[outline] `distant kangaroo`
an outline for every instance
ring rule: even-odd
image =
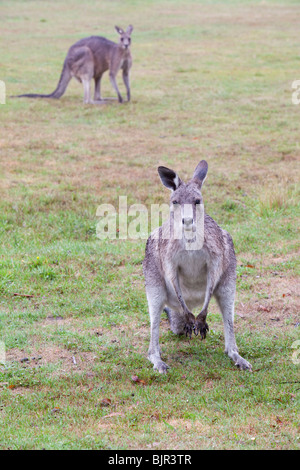
[[[129,102],[131,97],[130,93],[129,72],[132,65],[132,59],[130,51],[131,37],[133,26],[129,25],[125,33],[122,28],[115,26],[116,31],[120,34],[120,39],[119,43],[115,43],[103,37],[97,36],[93,36],[86,38],[80,40],[70,47],[64,63],[61,75],[56,89],[52,93],[47,95],[41,94],[27,94],[19,95],[16,97],[46,98],[53,98],[58,99],[63,95],[72,77],[74,77],[83,84],[84,92],[84,103],[96,103],[102,101],[100,91],[100,84],[103,73],[108,70],[111,83],[117,93],[119,102],[124,102],[119,90],[116,81],[116,76],[119,70],[122,69],[123,75],[123,79],[127,92],[127,98]],[[95,82],[95,86],[94,101],[91,100],[91,94],[90,83],[93,78]]]
[[[148,358],[160,373],[166,373],[168,365],[161,360],[159,342],[159,324],[163,309],[167,314],[171,329],[176,335],[185,333],[191,337],[193,331],[204,339],[209,329],[206,320],[209,302],[213,294],[216,299],[223,317],[225,340],[225,351],[240,369],[251,369],[251,365],[238,354],[234,331],[234,303],[236,284],[236,260],[232,238],[225,230],[221,229],[213,219],[204,212],[201,188],[207,174],[208,164],[203,159],[197,166],[192,179],[185,184],[173,170],[160,166],[158,170],[162,183],[172,191],[170,203],[170,218],[150,235],[147,241],[143,266],[151,326],[151,337]],[[191,310],[200,305],[202,308],[196,319]]]

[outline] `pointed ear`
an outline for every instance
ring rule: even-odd
[[[117,26],[115,26],[116,31],[120,34],[120,35],[124,33],[123,29]]]
[[[133,30],[133,26],[131,25],[130,24],[127,28],[126,32],[128,35],[132,35],[131,34]]]
[[[200,186],[200,188],[201,188],[206,178],[208,169],[208,165],[206,161],[204,160],[202,160],[197,166],[194,173],[193,178]]]
[[[162,166],[158,167],[158,172],[162,182],[167,188],[173,191],[175,191],[179,186],[182,182],[176,173],[172,170]]]

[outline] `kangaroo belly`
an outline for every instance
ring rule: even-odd
[[[197,307],[202,307],[205,297],[205,286],[201,286],[194,289],[182,287],[181,289],[183,298],[190,311]],[[170,289],[167,294],[167,305],[172,309],[179,312],[183,309],[180,304],[174,291]]]
[[[204,302],[206,287],[206,280],[199,279],[195,284],[191,285],[190,283],[186,283],[184,279],[180,281],[182,295],[188,308],[191,310],[199,306],[202,306]]]
[[[203,305],[205,296],[207,279],[206,277],[200,277],[192,281],[191,279],[179,276],[179,283],[183,299],[190,310]],[[174,310],[178,310],[181,311],[182,309],[180,305],[176,294],[172,286],[170,284],[167,288],[167,300],[168,306]]]
[[[203,305],[205,296],[207,281],[207,264],[204,251],[200,251],[198,255],[193,254],[185,251],[185,252],[178,254],[177,267],[179,284],[183,299],[190,310]],[[172,309],[176,309],[182,310],[173,287],[170,284],[167,289],[168,291],[168,299],[169,305]]]
[[[203,303],[205,295],[207,280],[207,264],[200,258],[193,262],[190,260],[179,267],[179,282],[181,289],[183,297],[189,309],[191,309],[198,306]]]
[[[109,62],[106,57],[96,57],[94,60],[94,77],[97,78],[97,77],[101,77],[103,73],[107,71],[109,68]]]

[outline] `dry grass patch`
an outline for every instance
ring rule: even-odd
[[[9,365],[14,362],[21,364],[25,367],[34,368],[50,364],[57,364],[60,371],[64,371],[79,370],[87,368],[95,361],[95,354],[87,352],[74,353],[64,348],[55,345],[45,344],[37,349],[35,347],[28,349],[17,349],[15,348],[7,350],[6,354],[7,364]]]
[[[291,324],[295,326],[299,323],[300,297],[299,298],[298,278],[288,277],[278,275],[274,275],[267,280],[263,279],[256,280],[253,286],[253,290],[261,297],[254,300],[247,300],[248,294],[244,295],[247,299],[243,300],[243,294],[239,291],[236,306],[236,315],[241,318],[246,319],[251,319],[251,324],[257,328],[261,328],[267,325],[272,325],[272,328],[284,328],[289,329]]]

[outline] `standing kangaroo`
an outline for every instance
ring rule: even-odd
[[[204,212],[201,188],[207,174],[208,165],[204,159],[197,165],[192,179],[185,184],[173,170],[160,166],[158,172],[163,184],[172,191],[170,202],[170,218],[150,235],[147,241],[143,265],[151,328],[151,337],[148,358],[160,373],[166,373],[168,365],[161,360],[159,342],[159,325],[163,308],[167,314],[171,329],[176,335],[185,333],[191,337],[193,331],[203,339],[209,329],[206,320],[208,307],[212,294],[216,298],[223,317],[225,340],[225,351],[240,369],[251,369],[251,364],[239,355],[234,332],[234,303],[236,284],[236,260],[232,238],[225,230],[221,229],[213,219]],[[202,304],[201,312],[195,317],[191,310]],[[201,206],[203,217],[199,217]],[[195,244],[198,230],[199,240]]]
[[[123,79],[127,92],[127,98],[130,102],[130,94],[129,71],[132,65],[132,59],[130,51],[131,37],[133,26],[129,25],[125,33],[122,28],[115,26],[116,31],[120,34],[120,40],[118,44],[103,37],[97,36],[93,36],[86,38],[80,40],[70,47],[65,60],[60,78],[57,87],[52,93],[47,95],[39,94],[27,94],[19,95],[16,97],[46,98],[60,98],[64,93],[72,77],[74,77],[83,84],[84,92],[84,103],[94,103],[101,102],[100,84],[103,73],[108,70],[111,83],[117,93],[119,102],[124,102],[119,90],[116,81],[116,76],[119,70],[122,69],[123,75]],[[95,82],[95,86],[94,101],[91,100],[91,94],[90,83],[93,78]]]

